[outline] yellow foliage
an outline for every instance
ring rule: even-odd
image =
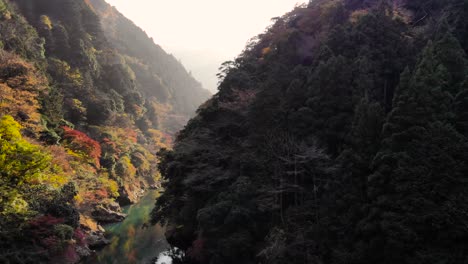
[[[21,213],[27,209],[27,203],[22,196],[21,189],[28,189],[37,185],[45,185],[58,188],[66,182],[66,178],[63,176],[61,168],[51,164],[52,158],[45,148],[29,142],[22,138],[20,131],[22,127],[12,116],[7,115],[0,118],[0,168],[2,172],[0,175],[0,206],[0,213]]]
[[[83,78],[79,70],[80,69],[72,69],[70,65],[66,62],[58,59],[53,58],[49,60],[49,67],[53,69],[51,70],[55,72],[59,75],[59,77],[65,81],[65,84],[70,84],[76,87],[78,87],[82,86],[83,82]]]
[[[148,132],[152,141],[152,145],[153,144],[158,148],[162,148],[171,149],[172,145],[170,141],[169,139],[168,141],[168,135],[165,135],[162,131],[154,129],[149,129]]]
[[[85,160],[89,158],[87,156],[86,153],[80,152],[76,152],[70,149],[67,149],[67,154],[72,157],[78,160]]]
[[[14,120],[12,116],[6,115],[1,118],[0,127],[0,140],[7,140],[5,141],[15,142],[21,140],[22,138],[20,131],[22,127],[19,123]]]
[[[3,14],[3,18],[6,20],[10,20],[12,17],[10,12],[9,11],[5,11]]]
[[[132,153],[132,163],[137,169],[140,175],[147,175],[150,173],[151,169],[155,167],[156,163],[156,159],[155,155],[154,155],[147,150],[142,147],[143,146],[138,146],[136,150]]]
[[[156,142],[157,142],[161,141],[163,137],[163,133],[159,130],[153,129],[149,129],[148,131],[150,134],[152,139]]]
[[[79,70],[77,69],[75,69],[68,72],[68,76],[75,86],[81,86],[83,83],[83,79],[81,74]]]
[[[80,225],[90,229],[92,231],[99,231],[99,228],[98,223],[89,216],[81,214],[80,215]]]
[[[80,194],[78,194],[75,196],[74,197],[75,202],[79,205],[83,203],[84,200]]]
[[[103,175],[101,175],[100,180],[100,181],[103,186],[112,197],[117,198],[119,195],[119,191],[118,193],[119,188],[118,183],[115,181],[111,179],[110,180],[106,174]]]
[[[55,188],[59,188],[68,182],[68,178],[62,173],[50,173],[40,179],[41,184],[45,184]]]
[[[45,15],[41,15],[40,18],[40,20],[45,29],[50,30],[53,28],[52,23],[49,17]]]
[[[131,178],[135,177],[137,171],[133,164],[131,162],[130,158],[127,156],[123,156],[119,161],[117,165],[116,171],[120,177],[128,178],[131,177]]]
[[[0,167],[3,172],[2,176],[6,177],[6,181],[13,181],[16,185],[20,185],[24,183],[28,183],[32,181],[39,181],[46,177],[45,173],[50,172],[51,168],[50,166],[51,156],[43,151],[40,146],[32,144],[22,138],[20,132],[21,126],[12,116],[6,115],[1,118],[0,123]]]
[[[159,182],[162,180],[162,176],[159,170],[153,175],[153,177],[154,181]]]
[[[86,113],[87,109],[84,106],[82,102],[78,99],[75,98],[71,100],[72,104],[72,108],[73,108],[82,113]]]
[[[29,207],[27,202],[19,195],[16,195],[10,202],[5,205],[3,210],[4,211],[0,212],[2,214],[8,214],[12,213],[17,214],[26,214],[28,211]],[[5,202],[2,200],[0,200],[0,204],[1,203]]]
[[[117,156],[121,155],[123,153],[129,153],[135,147],[136,143],[136,135],[135,131],[127,128],[112,127],[99,127],[100,132],[102,133],[105,139],[104,141],[103,148],[113,148],[112,152]]]

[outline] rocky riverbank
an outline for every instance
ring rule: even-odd
[[[121,213],[126,215],[125,219],[121,222],[105,225],[106,233],[92,232],[89,233],[89,237],[95,240],[89,241],[98,243],[92,249],[93,251],[91,255],[83,259],[82,263],[90,264],[99,263],[113,263],[114,259],[119,259],[119,263],[147,263],[152,259],[158,256],[159,253],[168,250],[168,245],[164,237],[164,228],[158,225],[148,225],[150,218],[149,213],[154,206],[154,203],[159,194],[158,190],[147,190],[138,202],[132,205],[124,207]],[[101,235],[106,240],[99,239],[99,235]],[[106,246],[108,242],[113,246]],[[93,227],[99,228],[99,225]]]
[[[91,257],[97,250],[100,250],[111,243],[109,236],[102,225],[118,223],[124,221],[128,214],[123,213],[122,206],[130,204],[138,203],[142,196],[146,193],[146,189],[133,189],[128,192],[125,189],[121,191],[122,197],[119,201],[124,201],[122,205],[114,201],[104,201],[101,203],[96,203],[91,205],[83,206],[80,215],[80,228],[83,232],[85,242],[84,245],[75,245],[76,251],[79,255],[79,259]]]

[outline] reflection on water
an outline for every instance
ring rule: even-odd
[[[83,262],[91,264],[146,264],[162,253],[168,250],[169,246],[164,236],[164,229],[159,225],[148,225],[148,228],[144,224],[149,222],[150,212],[154,206],[155,200],[158,195],[158,191],[150,191],[143,197],[139,203],[124,208],[124,212],[129,215],[123,222],[105,226],[106,231],[110,234],[111,240],[111,244],[99,251],[91,258]],[[165,260],[161,263],[171,264],[170,258]]]

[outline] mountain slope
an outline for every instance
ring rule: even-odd
[[[130,58],[126,58],[127,62],[134,71],[142,78],[138,77],[140,89],[149,97],[153,96],[163,101],[168,100],[174,105],[177,111],[191,115],[197,109],[200,104],[204,102],[209,95],[207,91],[201,88],[201,84],[196,81],[173,56],[165,53],[160,46],[154,44],[153,39],[149,38],[144,31],[140,29],[116,10],[102,0],[89,0],[95,10],[101,18],[101,23],[107,38],[113,47]],[[158,81],[162,81],[161,85],[165,87],[168,91],[169,95],[165,97],[154,93],[158,91],[152,87]]]
[[[121,220],[124,216],[118,203],[127,204],[137,201],[144,189],[159,186],[160,176],[156,166],[156,153],[161,147],[171,147],[172,138],[209,94],[173,57],[167,54],[137,27],[104,2],[78,0],[0,0],[0,194],[0,263],[74,263],[90,252],[89,247],[105,245],[102,228],[97,224]],[[111,10],[116,22],[103,28],[107,18],[98,9],[99,4]]]
[[[157,201],[153,216],[155,222],[169,223],[168,240],[175,246],[186,251],[183,263],[451,263],[465,263],[468,257],[467,174],[466,94],[468,87],[467,40],[468,2],[463,0],[427,1],[359,1],[347,0],[325,1],[318,0],[297,8],[275,21],[273,25],[255,39],[235,61],[225,63],[220,75],[223,79],[217,94],[200,108],[198,113],[180,133],[172,151],[161,151],[160,170],[167,181],[164,195]]]

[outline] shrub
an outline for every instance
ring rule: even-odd
[[[99,169],[100,164],[99,160],[101,156],[101,152],[102,152],[100,144],[96,141],[87,136],[86,134],[77,130],[72,129],[65,126],[61,128],[64,130],[64,134],[63,138],[65,142],[72,150],[77,152],[81,154],[84,154],[90,158]]]
[[[70,240],[72,239],[74,234],[74,230],[71,226],[63,224],[57,224],[59,225],[55,225],[54,228],[55,233],[60,239],[65,240]]]

